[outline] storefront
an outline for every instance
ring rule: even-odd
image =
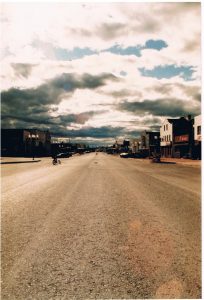
[[[192,156],[192,146],[190,142],[189,135],[187,134],[183,135],[176,136],[174,137],[174,141],[172,149],[172,156],[176,158],[191,158]]]

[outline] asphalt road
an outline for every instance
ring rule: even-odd
[[[201,227],[200,168],[170,164],[152,164],[148,161],[120,158],[101,153],[93,153],[62,160],[62,165],[51,166],[51,160],[45,159],[35,164],[2,165],[2,299],[17,300],[42,299],[126,299],[149,298],[201,298]]]

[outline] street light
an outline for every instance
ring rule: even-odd
[[[34,161],[35,154],[34,151],[35,153],[35,148],[37,139],[39,139],[39,135],[37,134],[30,134],[29,133],[28,138],[31,142],[32,156]]]

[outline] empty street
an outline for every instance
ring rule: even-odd
[[[201,209],[200,188],[201,184],[200,167],[177,164],[153,164],[147,159],[126,159],[103,153],[91,153],[60,160],[62,164],[53,166],[51,158],[42,158],[40,162],[2,165],[2,300],[55,299],[126,299],[149,298],[201,298]]]

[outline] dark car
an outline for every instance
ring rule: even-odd
[[[57,158],[68,158],[72,156],[73,155],[68,152],[65,153],[61,153],[57,154]]]
[[[131,156],[133,158],[144,158],[144,155],[142,153],[138,152],[134,153],[132,153]]]
[[[122,158],[129,158],[130,156],[130,154],[128,153],[121,153],[120,156]]]

